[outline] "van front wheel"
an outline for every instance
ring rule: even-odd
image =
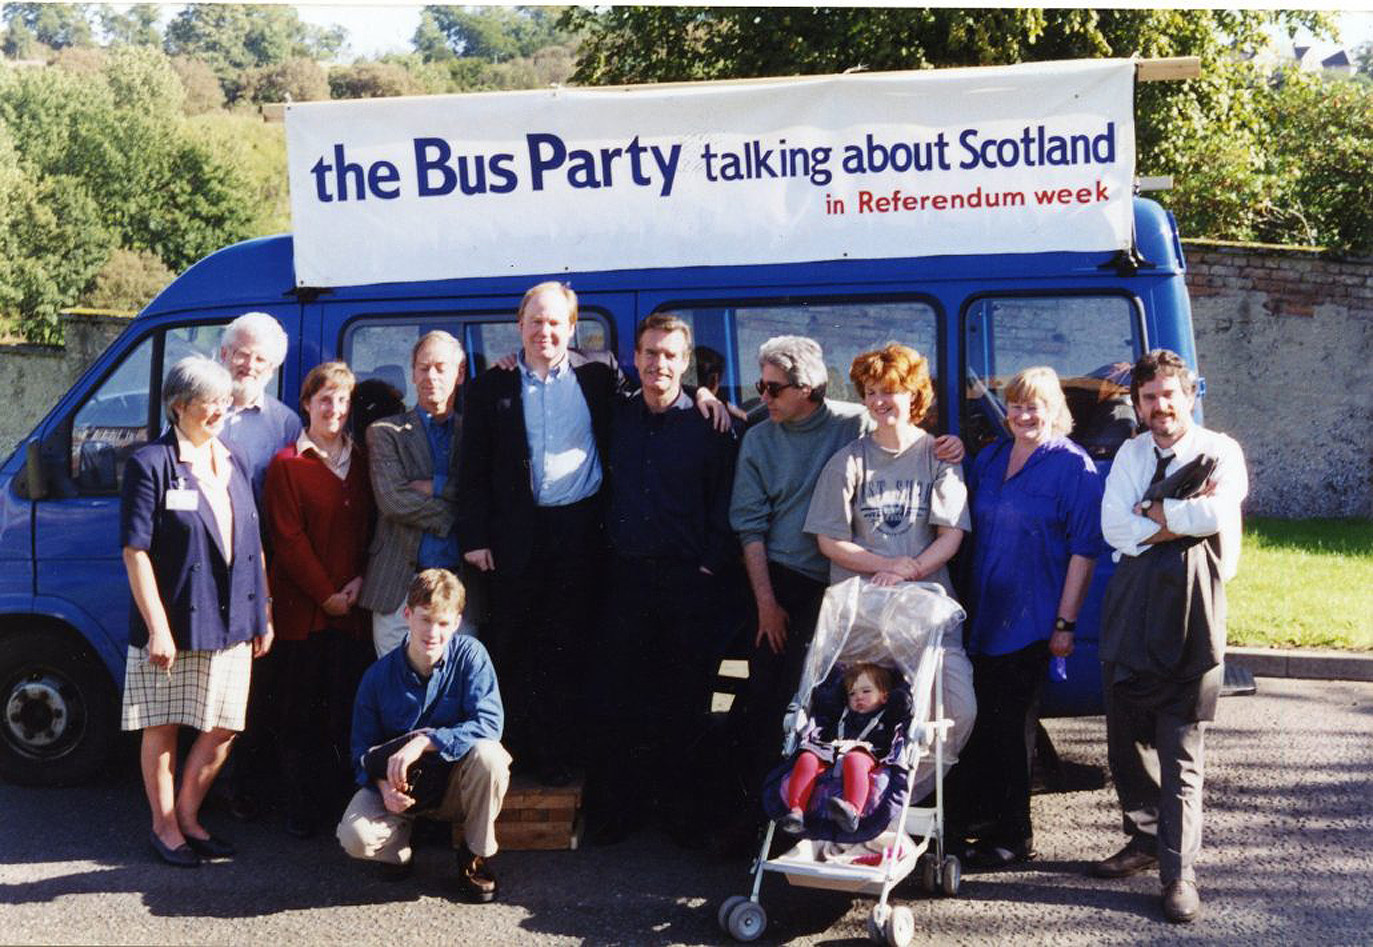
[[[84,781],[95,775],[109,758],[117,737],[117,706],[114,687],[104,666],[84,643],[56,628],[41,628],[0,637],[0,778],[22,785],[64,785]]]

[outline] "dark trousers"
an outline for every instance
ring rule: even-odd
[[[353,786],[353,768],[349,758],[352,714],[358,683],[374,657],[373,643],[336,630],[324,630],[301,640],[279,641],[275,644],[280,670],[277,695],[279,755],[288,813],[297,818],[336,819]]]
[[[1103,686],[1106,713],[1108,761],[1122,810],[1124,830],[1132,846],[1158,855],[1161,880],[1165,885],[1177,879],[1195,880],[1194,863],[1201,845],[1204,736],[1204,722],[1179,717],[1155,705],[1130,698],[1129,690],[1118,685],[1114,664],[1103,664]],[[1199,681],[1179,682],[1178,689],[1200,687]]]
[[[959,830],[972,830],[983,841],[1013,849],[1032,844],[1033,834],[1030,809],[1031,769],[1039,710],[1049,663],[1048,641],[1041,641],[1005,655],[971,657],[977,706],[976,723],[949,785],[950,818]]]
[[[518,765],[546,770],[584,763],[586,669],[593,650],[591,617],[600,598],[599,590],[604,554],[601,541],[599,501],[594,498],[566,506],[538,508],[532,554],[526,566],[517,573],[504,572],[498,559],[492,578],[492,618],[483,634],[499,676],[506,717],[506,741]]]
[[[718,665],[718,580],[701,572],[695,562],[616,557],[611,567],[609,596],[601,625],[604,636],[590,677],[593,682],[593,786],[588,788],[594,814],[607,820],[642,821],[656,802],[673,825],[682,825],[696,808],[692,790],[700,780],[694,769],[695,752],[708,714],[714,668]]]
[[[757,801],[766,774],[780,759],[786,710],[799,684],[805,657],[813,636],[821,605],[828,584],[776,563],[769,562],[769,574],[775,598],[789,616],[788,634],[782,652],[775,654],[766,640],[752,648],[749,659],[749,677],[742,714],[736,725],[739,736],[738,749],[742,757],[737,764],[748,799]]]

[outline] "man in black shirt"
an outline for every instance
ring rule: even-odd
[[[615,403],[607,460],[609,489],[608,534],[614,557],[597,696],[599,748],[590,804],[594,842],[617,841],[644,821],[655,798],[671,826],[683,822],[693,781],[684,764],[686,747],[701,728],[708,710],[711,675],[719,658],[713,623],[718,622],[718,576],[739,556],[728,514],[737,439],[732,430],[721,434],[697,410],[681,386],[692,352],[690,325],[675,315],[660,312],[645,319],[636,332],[635,363],[643,388]]]

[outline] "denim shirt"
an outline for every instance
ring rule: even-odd
[[[528,367],[521,353],[519,360],[522,390],[522,404],[530,456],[531,488],[537,505],[546,507],[569,505],[594,495],[602,483],[602,470],[592,426],[591,415],[575,373],[566,357],[542,379]]]
[[[432,462],[432,487],[435,498],[440,495],[447,482],[455,427],[454,414],[450,413],[443,422],[436,422],[431,414],[421,408],[417,408],[428,443]],[[456,532],[451,530],[446,537],[428,532],[422,532],[417,554],[417,568],[421,570],[432,568],[453,569],[459,565],[461,554]]]
[[[969,654],[1004,655],[1050,637],[1072,554],[1094,559],[1103,551],[1100,516],[1103,483],[1089,455],[1073,442],[1059,436],[1038,447],[1015,475],[1006,480],[1012,442],[1006,438],[984,448],[974,461],[971,480],[973,529],[972,592],[973,613],[968,648]]]
[[[503,729],[503,707],[493,666],[485,647],[471,635],[454,634],[442,657],[426,680],[413,669],[406,654],[409,639],[376,661],[364,675],[358,689],[353,716],[351,754],[358,785],[371,784],[361,761],[370,748],[412,731],[425,732],[444,761],[459,761],[479,739],[500,740]]]

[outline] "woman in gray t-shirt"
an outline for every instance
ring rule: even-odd
[[[934,438],[918,426],[934,401],[926,358],[909,347],[893,344],[858,356],[849,373],[877,428],[856,439],[835,454],[820,473],[803,529],[816,537],[821,551],[830,559],[832,584],[860,574],[878,585],[895,585],[908,581],[938,582],[953,596],[946,566],[970,527],[967,492],[959,465],[939,461],[934,455]],[[943,755],[944,771],[953,765],[970,734],[977,713],[971,666],[962,645],[962,625],[956,622],[944,633],[941,677],[944,715],[952,720]],[[932,760],[916,770],[911,798],[919,799],[935,787]],[[959,839],[961,830],[946,836]]]
[[[804,528],[816,537],[821,551],[831,561],[831,583],[863,574],[882,586],[917,580],[939,582],[952,597],[946,563],[957,551],[970,524],[967,492],[959,465],[940,462],[934,455],[934,438],[918,426],[933,402],[933,392],[926,359],[910,347],[893,344],[857,356],[849,373],[877,428],[849,443],[828,461],[816,483]]]

